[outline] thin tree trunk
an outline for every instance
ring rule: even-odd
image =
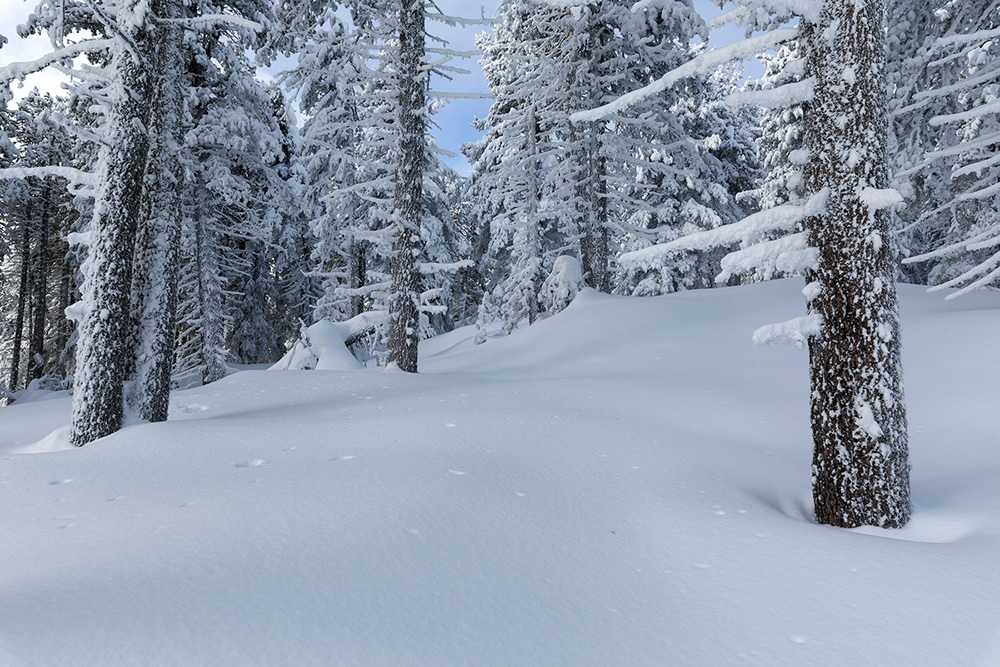
[[[27,191],[28,202],[22,224],[22,235],[20,253],[20,270],[18,294],[18,302],[13,333],[9,387],[11,391],[17,391],[20,378],[21,351],[26,310],[28,305],[30,252],[30,236],[32,209],[31,204],[32,199],[29,185]]]
[[[44,350],[48,306],[47,299],[48,295],[49,253],[49,231],[51,220],[52,199],[54,195],[49,179],[43,179],[41,192],[42,206],[41,216],[38,222],[38,235],[35,254],[35,273],[32,282],[32,321],[27,372],[29,381],[43,377],[45,367]]]
[[[228,369],[225,363],[224,322],[223,318],[222,287],[218,260],[216,235],[202,216],[200,210],[196,210],[194,223],[198,278],[200,353],[202,364],[202,383],[208,384],[226,376]]]
[[[419,327],[418,302],[421,290],[418,260],[421,253],[421,217],[423,213],[423,176],[426,156],[425,49],[424,0],[405,0],[400,15],[400,58],[398,115],[400,138],[395,177],[393,224],[395,228],[391,266],[392,286],[389,300],[390,328],[388,340],[388,362],[407,372],[417,372]]]
[[[815,98],[806,117],[805,141],[811,157],[806,169],[807,184],[812,192],[829,191],[826,213],[808,220],[809,243],[820,251],[818,267],[812,274],[810,312],[823,318],[821,332],[810,339],[811,413],[814,444],[813,492],[817,521],[845,527],[864,525],[899,527],[908,521],[910,510],[906,421],[901,377],[899,324],[888,216],[870,203],[875,190],[887,188],[884,3],[824,0],[820,25],[804,27],[808,42],[808,74],[816,77]]]

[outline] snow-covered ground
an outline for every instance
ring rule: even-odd
[[[64,449],[65,435],[50,432],[68,423],[68,398],[29,402],[0,410],[0,666],[73,665],[288,665],[454,666],[999,665],[1000,656],[1000,448],[998,444],[1000,293],[979,293],[948,303],[915,287],[901,287],[915,510],[911,525],[899,531],[833,529],[811,521],[806,352],[790,347],[753,348],[749,337],[758,326],[803,314],[800,280],[629,300],[585,291],[565,313],[477,347],[466,329],[424,343],[419,376],[383,371],[244,371],[212,385],[175,393],[169,423],[131,427],[79,450]]]

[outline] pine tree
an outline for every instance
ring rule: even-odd
[[[996,111],[996,80],[1000,62],[995,35],[1000,9],[994,2],[979,1],[965,3],[945,2],[934,14],[940,21],[937,39],[920,54],[931,88],[914,94],[915,106],[930,127],[925,159],[910,170],[916,180],[935,196],[925,198],[927,211],[916,220],[933,249],[908,261],[931,264],[927,281],[938,288],[961,287],[956,296],[981,286],[994,284],[1000,275],[1000,254],[994,251],[1000,234],[1000,189],[996,184],[999,175],[996,147],[1000,134],[1000,118]]]
[[[750,244],[766,235],[793,231],[803,221],[807,231],[777,237],[737,251],[724,259],[722,277],[764,262],[806,272],[809,316],[755,333],[757,341],[786,339],[809,343],[813,450],[813,494],[817,521],[842,526],[873,525],[892,528],[904,525],[910,516],[909,471],[893,255],[886,208],[900,201],[898,193],[887,188],[887,126],[885,24],[885,2],[855,3],[849,0],[825,0],[818,5],[794,4],[800,22],[796,28],[780,28],[792,13],[765,0],[744,0],[741,13],[747,28],[766,31],[720,53],[709,52],[663,76],[642,92],[578,117],[593,118],[612,113],[636,98],[651,95],[692,74],[712,69],[728,59],[749,55],[795,38],[805,53],[805,78],[779,95],[788,103],[808,102],[803,126],[805,203],[776,206],[731,225],[649,249],[636,260],[650,262],[677,250],[716,247],[737,241]]]

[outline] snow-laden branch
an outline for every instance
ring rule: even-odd
[[[970,33],[955,35],[940,38],[936,40],[933,46],[934,50],[942,50],[956,46],[963,46],[970,43],[979,43],[994,39],[1000,35],[1000,28],[993,28]]]
[[[867,187],[863,189],[859,192],[859,197],[869,210],[871,212],[890,208],[904,202],[904,198],[896,189],[890,188],[883,189]]]
[[[745,245],[767,233],[782,231],[792,231],[801,220],[825,213],[829,190],[825,188],[814,195],[803,205],[784,204],[751,215],[737,222],[714,229],[687,235],[666,243],[623,254],[620,259],[622,265],[646,266],[656,262],[674,252],[695,251],[727,246],[740,243]]]
[[[928,288],[929,292],[939,291],[944,289],[956,287],[967,281],[972,280],[969,284],[955,292],[946,296],[945,300],[950,300],[968,293],[980,287],[990,284],[1000,276],[1000,251],[985,261],[944,283]]]
[[[801,350],[809,337],[817,335],[821,332],[823,322],[821,314],[811,314],[783,322],[762,326],[755,331],[752,338],[754,345],[760,346],[772,344],[793,344]]]
[[[797,16],[811,23],[819,23],[821,4],[816,0],[768,0],[766,10],[768,14],[776,14],[782,16]],[[742,25],[746,25],[758,15],[759,7],[741,6],[709,19],[708,27],[713,29],[729,23],[736,23]]]
[[[1000,99],[992,102],[976,107],[967,111],[951,114],[946,114],[933,117],[929,121],[930,126],[938,126],[949,123],[966,121],[995,113],[1000,111]]]
[[[63,60],[74,58],[85,53],[98,51],[110,48],[115,44],[115,40],[109,39],[102,40],[89,40],[61,48],[32,61],[14,62],[0,68],[0,82],[8,83],[16,79],[22,79],[29,74],[35,73]]]
[[[494,99],[494,95],[487,93],[470,93],[456,92],[434,91],[428,91],[427,95],[433,98],[450,100],[451,99]]]
[[[796,28],[780,28],[741,40],[732,44],[705,52],[674,69],[652,83],[644,87],[623,95],[610,103],[594,109],[575,113],[569,118],[574,122],[596,121],[623,110],[658,94],[683,79],[709,73],[732,61],[751,57],[795,38],[800,31]]]
[[[736,91],[725,98],[725,104],[732,109],[744,105],[752,105],[770,109],[790,106],[811,100],[814,94],[815,78],[811,77],[797,82],[785,84],[772,89]]]
[[[169,23],[178,24],[185,27],[191,27],[201,24],[228,24],[233,25],[251,30],[255,32],[262,32],[267,28],[263,24],[243,17],[229,14],[207,14],[189,18],[168,19],[162,18],[156,20],[162,23]]]
[[[15,167],[0,169],[0,180],[7,179],[23,179],[31,177],[56,177],[65,179],[73,186],[97,187],[97,175],[72,167],[48,165],[35,167]]]
[[[440,272],[446,272],[457,271],[466,268],[470,268],[475,266],[475,262],[471,260],[468,259],[450,263],[420,262],[417,269],[423,274],[432,274]]]
[[[807,235],[804,231],[753,244],[729,254],[722,259],[721,265],[722,271],[714,280],[718,283],[726,283],[732,276],[759,270],[769,279],[776,271],[787,274],[795,274],[816,268],[818,260],[818,250],[808,246]]]

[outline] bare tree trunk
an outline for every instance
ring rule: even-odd
[[[899,324],[888,217],[876,204],[877,191],[887,187],[886,146],[887,119],[885,75],[884,2],[857,3],[852,0],[824,0],[820,25],[804,26],[808,47],[808,75],[816,77],[815,98],[806,117],[805,141],[811,157],[805,172],[811,192],[829,191],[826,212],[808,221],[810,245],[819,249],[819,266],[810,277],[810,312],[822,318],[822,332],[810,339],[811,413],[814,444],[813,491],[817,521],[845,527],[864,525],[899,527],[907,522],[910,512],[906,419],[901,376]]]
[[[427,116],[425,100],[426,71],[425,58],[424,0],[404,0],[400,15],[400,58],[398,115],[400,140],[396,166],[393,216],[394,235],[391,265],[392,286],[389,301],[390,325],[388,340],[388,362],[407,372],[417,372],[419,327],[418,301],[422,290],[418,264],[422,244],[420,234],[423,211],[423,178],[426,156],[426,132]]]

